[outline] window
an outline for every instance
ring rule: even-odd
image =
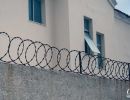
[[[84,33],[88,35],[89,37],[90,35],[90,23],[89,18],[88,20],[85,16],[84,19]],[[85,51],[87,54],[91,54],[91,51],[86,41],[84,41],[85,43]]]
[[[91,38],[92,37],[91,30],[91,20],[85,17],[84,18],[84,29],[85,39],[84,37],[85,41],[84,39],[85,45],[85,53],[90,54],[92,54],[92,52],[100,53],[98,49],[94,43]]]
[[[103,61],[103,57],[105,56],[104,43],[104,35],[100,33],[97,32],[96,36],[97,42],[97,46],[100,52],[98,55],[98,67],[101,68],[102,68],[104,64]]]
[[[85,35],[85,42],[86,42],[89,49],[92,49],[90,50],[97,53],[101,53],[100,52],[90,37],[86,34]]]
[[[29,20],[36,22],[41,23],[43,22],[42,18],[43,14],[42,16],[42,10],[43,6],[42,8],[43,2],[45,0],[29,0]]]

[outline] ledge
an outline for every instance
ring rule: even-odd
[[[116,18],[128,24],[130,24],[130,16],[120,11],[121,10],[114,9],[114,14],[115,18]]]

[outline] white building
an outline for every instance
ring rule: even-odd
[[[6,0],[1,0],[0,7],[0,31],[2,32],[6,32],[12,36],[10,37],[19,36],[25,39],[30,39],[39,41],[55,46],[59,48],[67,48],[70,50],[74,49],[79,50],[85,50],[85,41],[85,35],[84,31],[88,32],[90,36],[89,38],[91,38],[99,49],[101,55],[107,58],[109,58],[121,61],[130,62],[130,44],[129,46],[130,41],[129,36],[130,38],[130,16],[127,15],[119,11],[114,9],[115,4],[116,6],[116,1],[114,0],[10,0],[12,1]],[[88,52],[93,53],[92,47],[86,46],[86,48],[88,48],[90,48],[85,51]]]

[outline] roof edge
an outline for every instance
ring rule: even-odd
[[[116,0],[108,0],[109,3],[114,9],[117,4]]]
[[[130,16],[127,14],[126,14],[123,12],[117,9],[114,9],[114,14],[115,18],[116,18],[130,25]]]

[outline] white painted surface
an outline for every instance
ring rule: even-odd
[[[3,31],[8,33],[12,35],[10,36],[18,36],[22,37],[26,39],[27,38],[35,40],[43,41],[45,43],[51,43],[52,41],[52,15],[53,17],[52,9],[53,11],[52,1],[50,0],[46,0],[46,24],[44,25],[29,21],[28,12],[28,0],[10,0],[12,1],[4,0],[0,0],[0,31]]]

